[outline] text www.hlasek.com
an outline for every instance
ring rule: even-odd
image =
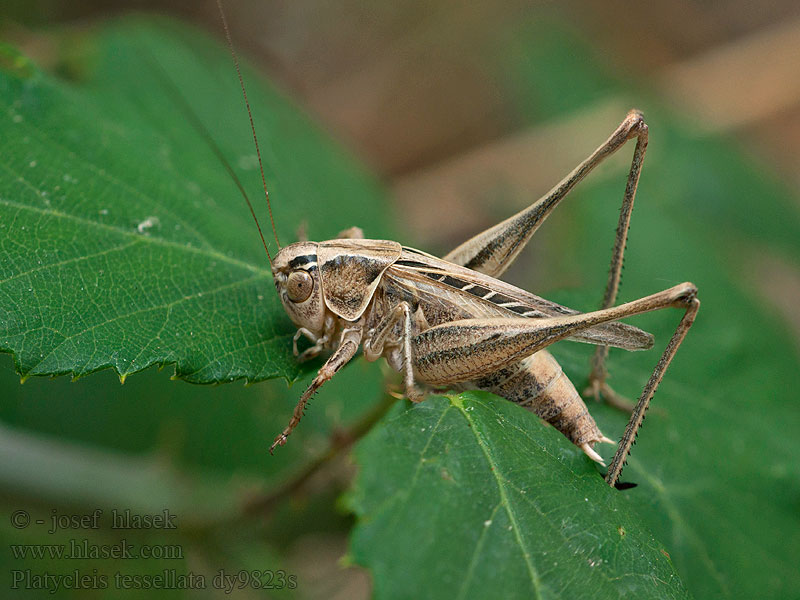
[[[114,544],[100,544],[90,543],[88,539],[78,540],[73,539],[66,544],[14,544],[10,545],[12,557],[16,559],[127,559],[183,559],[183,548],[179,545],[164,544],[148,545],[134,545],[123,539]]]

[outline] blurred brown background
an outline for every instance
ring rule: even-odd
[[[508,99],[498,95],[494,78],[508,76],[498,62],[510,24],[549,10],[570,22],[621,76],[641,81],[706,129],[735,133],[752,144],[800,189],[800,4],[789,0],[706,2],[679,1],[653,3],[565,1],[560,3],[482,0],[468,3],[446,0],[366,3],[359,0],[324,1],[320,0],[287,1],[229,0],[224,3],[236,44],[261,63],[264,69],[372,167],[403,191],[402,201],[426,171],[479,150],[486,151],[520,133],[523,122]],[[72,2],[11,0],[0,13],[24,25],[85,20],[136,10],[152,10],[185,18],[221,36],[215,0],[141,0],[137,1],[81,0]],[[551,164],[536,165],[546,183],[564,173],[562,168],[550,173]]]

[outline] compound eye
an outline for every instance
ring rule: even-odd
[[[295,303],[299,303],[308,299],[312,292],[314,285],[313,279],[307,271],[301,270],[291,272],[288,278],[287,289],[288,299]]]

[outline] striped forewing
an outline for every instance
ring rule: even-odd
[[[429,299],[433,297],[443,303],[457,302],[459,307],[475,318],[514,317],[543,318],[576,314],[580,312],[540,297],[502,281],[411,248],[403,247],[401,255],[384,274],[394,285],[405,289],[412,295],[418,295],[421,291]],[[620,322],[614,322],[594,326],[567,339],[595,344],[606,345],[631,350],[649,349],[653,344],[653,336],[638,328]]]

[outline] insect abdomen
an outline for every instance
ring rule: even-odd
[[[603,436],[571,381],[566,377],[557,361],[549,352],[542,350],[526,358],[512,366],[493,373],[474,382],[475,387],[494,393],[527,408],[552,425],[579,447],[586,443],[591,445],[602,440]]]

